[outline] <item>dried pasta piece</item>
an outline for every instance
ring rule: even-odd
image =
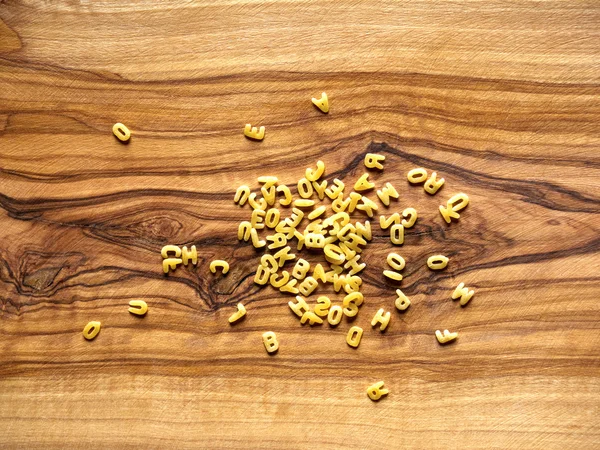
[[[430,269],[435,270],[440,270],[444,269],[447,265],[449,260],[446,256],[442,255],[434,255],[430,257],[429,257],[427,261],[427,264]]]
[[[290,246],[286,246],[280,250],[276,253],[274,255],[275,258],[278,259],[278,265],[280,268],[284,266],[287,261],[294,260],[295,258],[295,254],[291,254],[288,252],[292,249],[291,248]]]
[[[399,271],[403,270],[405,267],[405,261],[403,257],[395,253],[390,253],[387,257],[386,261],[388,265],[394,269],[394,270]]]
[[[303,199],[307,199],[310,198],[313,194],[313,188],[311,183],[308,179],[304,178],[303,178],[298,181],[297,187],[298,189],[298,193]]]
[[[255,274],[254,281],[256,284],[263,285],[267,284],[269,281],[271,273],[266,267],[261,264],[259,264],[257,268],[257,270]]]
[[[417,168],[413,169],[408,172],[407,177],[408,181],[412,184],[418,184],[422,183],[426,181],[428,176],[427,171],[423,168]]]
[[[322,180],[319,184],[317,181],[313,181],[312,184],[313,187],[315,192],[317,193],[319,200],[323,200],[325,196],[325,192],[327,185],[327,180]]]
[[[281,272],[281,275],[278,279],[277,273],[275,273],[271,274],[270,279],[270,283],[273,287],[277,288],[281,288],[283,286],[287,284],[290,278],[290,274],[286,271],[285,270]]]
[[[352,259],[356,254],[356,251],[351,248],[344,242],[340,242],[339,244],[339,248],[341,249],[344,254],[346,260]]]
[[[305,237],[305,241],[307,249],[308,248],[323,248],[325,245],[325,238],[322,234],[314,233],[308,233],[303,237]]]
[[[301,222],[304,217],[304,212],[301,210],[296,208],[292,208],[292,214],[290,218],[288,219],[290,220],[289,224],[293,227],[295,228],[299,226]]]
[[[409,299],[400,289],[396,289],[397,298],[395,301],[395,306],[399,311],[403,311],[407,309],[410,305],[411,303]]]
[[[452,300],[456,300],[460,298],[460,306],[464,306],[470,301],[474,294],[474,291],[467,289],[462,281],[454,291],[452,295]]]
[[[434,172],[433,172],[430,177],[425,183],[424,186],[424,190],[428,193],[432,195],[434,195],[443,185],[445,181],[443,177],[438,180],[436,178],[438,173]]]
[[[356,208],[361,211],[365,212],[370,218],[374,216],[374,211],[378,211],[378,206],[371,200],[368,198],[362,195],[361,199],[362,203],[357,205]]]
[[[163,260],[163,271],[165,274],[169,272],[169,270],[175,270],[177,266],[183,262],[181,258],[168,258]]]
[[[337,305],[333,305],[329,310],[327,317],[328,322],[331,326],[335,326],[339,324],[342,319],[343,315],[343,311],[341,306]]]
[[[404,226],[401,224],[394,224],[390,229],[390,238],[391,242],[395,245],[402,245],[404,242]]]
[[[264,198],[256,199],[257,194],[253,192],[248,197],[248,203],[251,207],[253,209],[266,210],[267,206],[267,202]]]
[[[124,142],[128,142],[130,139],[131,135],[130,131],[124,124],[120,123],[115,123],[117,124],[114,124],[112,129],[113,133],[120,141]]]
[[[296,199],[294,202],[294,207],[301,208],[309,208],[314,206],[315,202],[314,200],[308,199]]]
[[[417,211],[413,208],[407,208],[402,212],[402,216],[405,218],[402,220],[402,225],[406,228],[411,228],[415,223],[418,217],[417,215]]]
[[[250,232],[251,236],[252,243],[255,248],[261,248],[265,246],[266,245],[266,241],[262,240],[259,239],[258,233],[256,229],[252,228]]]
[[[300,258],[296,263],[292,271],[292,276],[297,279],[299,280],[303,280],[310,269],[310,263],[304,259]]]
[[[311,168],[307,168],[305,172],[305,177],[308,181],[313,182],[317,181],[323,174],[325,169],[325,165],[322,161],[318,160],[316,164],[318,169],[314,170]]]
[[[356,192],[351,192],[349,195],[349,199],[350,201],[347,208],[349,213],[351,213],[355,210],[358,203],[362,198],[362,195]]]
[[[380,326],[380,331],[385,331],[390,321],[391,316],[391,312],[385,312],[383,308],[380,308],[373,318],[371,322],[372,327],[375,327],[378,323]]]
[[[262,140],[264,139],[265,131],[265,127],[261,126],[259,130],[257,127],[252,127],[252,125],[250,124],[246,124],[244,130],[244,135],[249,138],[251,139],[258,140]]]
[[[266,240],[272,242],[272,243],[268,245],[268,249],[274,249],[286,246],[287,244],[287,239],[285,234],[281,233],[275,233],[274,235],[268,236],[267,236]]]
[[[451,219],[454,218],[458,220],[460,217],[459,211],[465,208],[469,203],[469,197],[463,193],[459,193],[450,198],[447,202],[446,207],[440,205],[439,208],[440,212],[444,219],[447,223],[451,223]]]
[[[267,352],[269,353],[273,353],[277,351],[279,347],[279,343],[278,341],[275,333],[271,331],[270,331],[263,333],[262,338],[263,336],[263,343]]]
[[[360,272],[366,267],[366,263],[362,263],[358,264],[358,260],[360,259],[360,255],[355,255],[355,256],[347,261],[344,266],[345,269],[350,269],[348,273],[350,275],[355,275],[355,274]]]
[[[193,265],[196,265],[198,256],[197,255],[197,251],[195,245],[192,245],[190,249],[188,250],[186,246],[182,247],[182,263],[187,266],[190,261],[191,261]]]
[[[363,224],[359,222],[355,223],[356,230],[356,234],[367,241],[371,241],[372,239],[372,233],[370,223],[369,221],[365,221],[363,226]]]
[[[276,273],[279,267],[277,263],[277,261],[273,255],[268,254],[264,254],[261,258],[261,265],[264,267],[272,274]]]
[[[337,199],[343,192],[345,185],[342,181],[337,178],[333,180],[333,185],[335,185],[335,188],[328,188],[325,190],[325,194],[332,200]]]
[[[273,206],[275,202],[276,198],[276,188],[275,186],[271,186],[267,188],[266,186],[262,186],[261,188],[261,192],[264,198],[268,205]]]
[[[299,293],[299,289],[294,286],[297,284],[298,280],[294,279],[291,279],[283,286],[278,289],[282,292],[284,292],[294,294],[294,295]]]
[[[101,326],[101,322],[97,321],[91,321],[84,327],[83,331],[83,335],[85,339],[90,340],[94,339],[98,334],[100,332]]]
[[[345,260],[345,256],[343,252],[340,247],[334,244],[327,244],[324,248],[325,257],[327,261],[333,264],[339,265],[343,264]]]
[[[375,184],[369,181],[368,178],[369,174],[365,173],[358,179],[354,186],[354,190],[357,191],[365,191],[374,188]]]
[[[357,315],[359,310],[358,306],[361,306],[364,300],[363,294],[359,292],[352,292],[344,297],[343,304],[343,310],[344,314],[348,317],[353,317]]]
[[[217,268],[221,268],[222,270],[222,274],[227,274],[229,270],[229,263],[223,260],[213,260],[210,264],[210,270],[214,275],[216,272]]]
[[[308,214],[308,219],[311,220],[311,221],[316,219],[324,213],[326,212],[326,206],[320,206]]]
[[[329,106],[327,94],[323,91],[320,99],[313,98],[311,99],[313,104],[320,110],[324,113],[328,113],[329,111]]]
[[[331,301],[328,297],[324,296],[320,296],[317,300],[317,304],[314,309],[314,313],[319,316],[321,317],[325,317],[328,315],[329,309],[331,306]]]
[[[322,324],[323,320],[313,312],[309,311],[305,313],[304,313],[301,319],[301,324],[305,324],[308,320],[310,326],[312,326],[316,324]]]
[[[289,206],[292,202],[293,198],[290,189],[285,185],[281,185],[277,186],[276,191],[283,194],[284,198],[279,200],[280,205],[285,206]]]
[[[135,315],[142,316],[146,314],[148,309],[147,303],[145,301],[141,300],[132,300],[129,302],[129,306],[128,311],[131,313]]]
[[[300,296],[296,296],[296,303],[292,302],[294,301],[289,301],[288,304],[290,308],[298,317],[302,317],[306,312],[310,311],[310,308],[308,304],[304,298]]]
[[[379,382],[375,383],[367,388],[367,394],[369,398],[373,401],[377,401],[381,399],[381,397],[388,394],[389,390],[383,388],[384,384],[383,380]]]
[[[364,163],[367,168],[373,168],[381,170],[383,170],[384,166],[383,168],[382,162],[385,161],[385,156],[371,153],[367,153],[365,156]]]
[[[263,221],[265,217],[266,214],[264,210],[260,209],[256,209],[252,211],[250,223],[254,229],[258,230],[263,229],[265,225]]]
[[[450,333],[449,330],[444,330],[443,333],[439,330],[436,330],[435,334],[437,339],[440,344],[444,344],[450,342],[454,340],[458,337],[458,332],[456,332]]]
[[[269,209],[268,209],[265,215],[265,225],[269,228],[275,228],[279,222],[279,218],[281,217],[281,214],[277,208],[271,208]]]
[[[382,230],[384,230],[388,228],[393,224],[397,224],[401,223],[401,218],[399,213],[395,213],[393,214],[387,218],[383,215],[380,216],[380,226]]]
[[[376,191],[377,195],[382,203],[386,206],[389,206],[390,202],[390,198],[398,199],[399,195],[398,193],[391,183],[387,182],[384,187],[380,190]]]
[[[251,238],[251,232],[252,226],[250,222],[244,221],[239,224],[238,231],[238,240],[242,240],[247,241]]]
[[[346,339],[347,344],[352,347],[356,348],[359,346],[362,336],[363,332],[362,328],[361,328],[357,326],[354,326],[349,329]]]
[[[164,258],[168,258],[170,257],[169,253],[174,253],[173,257],[180,257],[181,255],[181,250],[178,246],[172,245],[166,245],[162,247],[161,252],[161,256]]]
[[[326,282],[326,278],[324,269],[322,265],[320,264],[316,264],[312,274],[313,278],[324,283]]]
[[[404,278],[403,277],[400,273],[390,270],[384,270],[383,273],[383,275],[395,281],[400,281]]]
[[[228,320],[230,324],[232,324],[238,321],[243,317],[246,315],[246,310],[242,303],[238,303],[237,306],[237,311],[230,316]]]
[[[249,187],[245,185],[242,185],[237,188],[234,198],[234,202],[240,204],[238,205],[243,206],[245,204],[249,197],[250,193],[251,192]]]
[[[318,286],[318,282],[312,277],[308,276],[298,285],[298,289],[301,294],[305,296],[309,296]]]
[[[335,212],[338,213],[344,212],[348,207],[350,203],[351,199],[345,199],[343,198],[343,194],[340,194],[337,198],[332,201],[331,209]]]
[[[272,186],[277,185],[279,179],[275,176],[259,176],[257,179],[258,182],[264,185],[264,187],[269,188]]]

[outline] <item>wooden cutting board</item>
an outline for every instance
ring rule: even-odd
[[[203,1],[38,2],[0,1],[0,419],[2,448],[424,448],[592,449],[600,443],[600,220],[600,6],[597,2],[529,1]],[[237,239],[237,227],[251,212],[232,203],[236,187],[244,183],[258,190],[257,176],[272,175],[292,187],[319,158],[326,164],[325,180],[341,179],[349,190],[364,171],[363,158],[369,152],[386,156],[384,171],[370,175],[378,187],[390,181],[401,197],[372,218],[374,239],[363,253],[363,305],[356,321],[304,328],[286,305],[292,297],[252,283],[260,253]],[[418,223],[406,233],[404,246],[393,248],[377,217],[410,207],[419,210]],[[395,287],[382,276],[387,253],[396,250],[407,260],[401,287],[413,303],[403,315],[394,309]],[[164,244],[197,245],[199,263],[162,275],[160,250]],[[446,183],[434,197],[407,183],[406,172],[416,166],[437,172]],[[472,202],[458,221],[446,226],[437,208],[456,192],[467,192]],[[449,297],[460,281],[477,291],[464,309]],[[382,379],[391,393],[376,404],[367,397],[366,387]],[[380,307],[393,314],[384,334],[370,327],[371,318]],[[276,331],[281,347],[274,357],[266,353],[260,336],[264,331]],[[246,122],[267,127],[263,142],[248,141],[241,133]],[[451,257],[446,271],[432,272],[425,265],[428,256],[439,253]],[[232,267],[227,276],[212,276],[207,267],[213,259],[226,259]],[[456,343],[440,347],[433,332],[446,328],[460,333]],[[358,350],[346,345],[345,335],[353,324],[365,330]],[[128,125],[133,137],[126,146],[110,133],[116,121]],[[150,309],[143,319],[127,313],[129,300],[145,299]],[[227,320],[239,301],[247,305],[247,319],[231,327]],[[103,323],[94,341],[85,341],[80,331],[91,319]],[[325,116],[310,103],[325,90],[332,110]],[[339,304],[342,298],[327,285],[317,291]]]

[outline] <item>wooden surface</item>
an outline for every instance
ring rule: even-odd
[[[8,0],[0,2],[0,431],[2,448],[499,448],[592,449],[600,443],[600,5],[594,1],[365,1],[361,2],[211,1],[46,2]],[[366,329],[357,351],[345,345],[346,321],[338,327],[302,327],[286,305],[289,297],[252,284],[259,253],[236,239],[237,224],[250,214],[232,203],[234,187],[272,173],[291,186],[320,157],[327,165],[326,179],[341,178],[351,184],[363,173],[362,159],[367,151],[386,155],[386,167],[375,183],[394,182],[402,197],[391,211],[414,205],[421,214],[400,252],[408,261],[402,288],[414,303],[404,315],[393,310],[394,290],[380,274],[391,246],[385,232],[374,226],[375,239],[364,254],[364,305],[355,323]],[[197,268],[180,268],[166,278],[161,272],[160,248],[167,243],[197,246],[201,255]],[[436,170],[447,184],[434,198],[405,182],[405,173],[416,165]],[[441,201],[463,190],[473,201],[459,222],[447,227],[436,210]],[[449,300],[452,288],[462,280],[477,291],[466,309]],[[392,311],[391,327],[381,335],[368,322],[380,306]],[[444,253],[452,258],[447,271],[434,273],[423,265],[428,254]],[[377,404],[366,398],[365,386],[382,379],[391,393]],[[268,329],[279,334],[280,352],[268,357],[259,336]],[[245,140],[241,130],[247,122],[268,127],[264,142]],[[110,132],[115,121],[127,124],[134,135],[129,145],[121,145]],[[458,342],[441,348],[433,334],[438,327],[459,331]],[[214,258],[228,259],[232,268],[227,277],[213,277],[207,265]],[[145,299],[151,309],[142,320],[126,312],[130,299]],[[239,300],[247,304],[248,318],[232,328],[226,321]],[[309,101],[325,90],[331,99],[330,115],[322,115]],[[80,332],[90,319],[103,322],[96,341],[86,342]]]

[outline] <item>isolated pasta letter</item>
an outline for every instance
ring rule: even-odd
[[[261,140],[264,138],[265,132],[265,127],[261,125],[260,129],[257,129],[257,127],[252,127],[252,125],[250,124],[246,124],[244,130],[244,135],[249,138],[257,140]]]
[[[430,269],[435,270],[439,270],[444,269],[447,265],[449,260],[446,256],[442,255],[434,255],[430,257],[429,257],[427,261],[427,264]]]
[[[448,330],[444,330],[443,335],[440,330],[436,330],[435,334],[437,339],[440,344],[444,344],[451,341],[455,340],[458,336],[457,332],[450,333]]]
[[[364,163],[367,168],[374,168],[378,169],[383,170],[384,166],[383,168],[382,162],[385,160],[385,156],[371,153],[367,153],[364,160]]]
[[[427,179],[427,171],[423,168],[417,168],[410,170],[407,175],[408,181],[413,184],[419,184],[425,182]]]
[[[263,341],[265,348],[266,349],[268,353],[273,353],[277,351],[279,347],[279,345],[278,341],[274,332],[269,331],[264,333],[263,332],[262,338],[263,336]]]
[[[312,103],[324,113],[328,113],[329,111],[329,106],[327,94],[323,91],[320,99],[312,98]]]
[[[251,192],[249,187],[245,185],[241,185],[243,186],[238,187],[235,194],[234,198],[234,202],[237,203],[242,206],[246,203]]]
[[[411,303],[407,296],[399,289],[396,289],[397,299],[395,300],[395,304],[396,308],[400,311],[404,311],[405,310],[409,307]]]
[[[445,180],[442,178],[436,181],[437,173],[433,172],[428,180],[425,182],[424,186],[424,190],[428,193],[432,195],[434,195],[443,185]]]
[[[450,198],[447,202],[446,207],[440,205],[439,208],[440,212],[444,219],[447,223],[451,223],[451,219],[454,218],[458,220],[460,216],[458,212],[466,207],[469,203],[469,197],[463,193],[459,193]]]
[[[237,306],[237,312],[233,313],[229,318],[228,321],[233,324],[245,316],[246,312],[246,310],[244,306],[240,303],[238,303]]]
[[[383,388],[385,382],[381,381],[372,385],[367,388],[367,393],[370,399],[374,401],[378,401],[383,396],[388,394],[389,390]]]
[[[221,268],[222,270],[222,274],[224,274],[228,273],[229,269],[229,265],[226,261],[222,260],[215,260],[210,263],[210,270],[213,274],[216,273],[217,268]]]
[[[120,123],[115,123],[117,124],[114,124],[112,129],[113,133],[120,141],[125,142],[129,141],[131,134],[129,130],[124,124]]]
[[[405,262],[404,258],[399,255],[395,253],[389,253],[386,260],[388,265],[394,269],[395,270],[399,271],[403,270],[405,266]]]
[[[411,228],[415,223],[417,219],[417,211],[413,208],[407,208],[401,213],[404,218],[401,223],[406,228]]]
[[[310,307],[309,306],[304,298],[300,296],[296,296],[296,303],[292,302],[294,301],[289,301],[288,304],[289,306],[292,310],[298,317],[303,317],[304,313],[310,311]]]
[[[404,242],[404,226],[401,224],[393,224],[390,230],[390,238],[391,242],[395,245],[402,245]]]
[[[387,182],[381,190],[377,190],[377,195],[382,203],[386,206],[389,206],[390,202],[390,198],[398,199],[399,195],[398,193],[391,183]]]
[[[347,344],[355,348],[360,344],[360,342],[363,332],[362,328],[361,328],[357,326],[354,326],[349,329],[346,339]]]
[[[100,330],[101,326],[101,322],[97,321],[91,321],[84,327],[83,331],[83,335],[85,339],[90,340],[94,339],[96,337]]]
[[[145,315],[147,313],[148,307],[145,301],[139,300],[133,300],[129,302],[130,309],[129,307],[128,311],[133,314],[141,316]]]
[[[388,325],[390,320],[391,314],[390,312],[385,312],[383,308],[380,308],[373,318],[371,322],[371,324],[373,327],[380,323],[380,331],[384,331]]]
[[[465,287],[464,283],[461,282],[454,291],[452,295],[452,300],[456,300],[460,298],[460,306],[464,306],[470,301],[474,294],[474,291],[469,289]]]

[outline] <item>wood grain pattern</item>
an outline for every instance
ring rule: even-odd
[[[301,1],[147,1],[98,2],[7,0],[0,2],[0,445],[6,448],[494,448],[593,449],[600,443],[600,220],[600,4],[592,1]],[[363,173],[362,159],[367,151],[386,155],[386,169],[373,177],[378,185],[390,180],[402,194],[394,211],[412,205],[422,213],[401,251],[407,262],[402,288],[414,303],[404,315],[395,312],[384,335],[368,326],[378,308],[393,310],[394,289],[380,274],[390,247],[386,232],[374,226],[374,241],[365,253],[364,305],[356,321],[366,332],[357,351],[345,345],[346,321],[338,327],[301,327],[286,305],[288,297],[251,282],[259,254],[235,238],[238,223],[249,215],[231,202],[235,188],[269,172],[291,186],[317,158],[327,163],[327,179],[338,177],[350,183]],[[181,268],[166,278],[161,272],[159,250],[165,243],[195,244],[201,252],[198,268]],[[405,182],[406,171],[417,165],[438,171],[448,183],[434,198]],[[436,210],[441,200],[458,191],[468,192],[472,202],[459,222],[446,227]],[[466,309],[448,298],[460,280],[477,291]],[[448,270],[434,274],[423,265],[428,255],[440,252],[452,257]],[[268,329],[277,332],[282,347],[275,357],[266,355],[259,335]],[[391,395],[375,404],[366,397],[365,386],[382,379]],[[438,327],[460,331],[459,342],[441,348],[432,334]],[[246,122],[268,127],[264,142],[249,142],[241,133]],[[145,299],[151,309],[143,320],[126,313],[129,299]],[[134,135],[125,147],[110,134],[113,123],[124,122]],[[214,257],[231,261],[227,277],[212,277],[207,266]],[[226,321],[238,301],[246,303],[249,317],[232,328]],[[89,319],[103,322],[97,340],[86,343],[80,332]],[[309,101],[326,90],[332,111],[324,116]]]

